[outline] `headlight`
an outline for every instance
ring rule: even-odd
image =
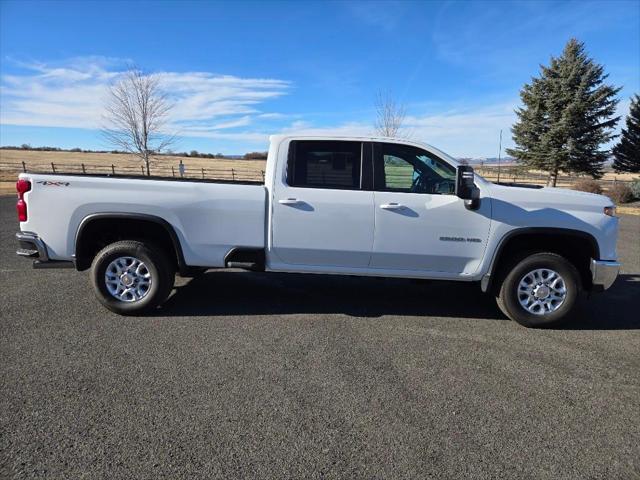
[[[604,207],[604,214],[609,216],[614,217],[616,216],[616,207],[614,206],[606,206],[608,207]]]

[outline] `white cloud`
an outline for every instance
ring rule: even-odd
[[[186,130],[195,134],[199,132],[208,132],[245,126],[250,125],[252,120],[250,115],[246,115],[238,118],[226,121],[217,122],[214,124],[209,125],[205,124],[182,124],[181,128]]]
[[[498,155],[499,133],[503,129],[503,156],[504,148],[512,145],[510,128],[515,120],[515,102],[505,102],[492,105],[480,106],[473,108],[412,115],[406,117],[403,130],[411,139],[428,143],[456,157],[479,156],[491,157]],[[373,125],[369,122],[351,122],[330,126],[317,127],[305,121],[296,121],[278,133],[298,133],[312,135],[368,136],[373,134]]]
[[[517,103],[505,102],[492,105],[481,106],[464,110],[455,110],[407,116],[404,129],[411,139],[428,143],[456,157],[491,157],[498,155],[499,130],[503,129],[502,156],[505,148],[512,145],[510,128],[515,120],[514,108]],[[205,136],[212,139],[242,142],[255,148],[266,148],[268,144],[268,136],[275,133],[286,134],[353,136],[368,136],[373,134],[372,122],[358,121],[319,126],[307,120],[296,120],[280,130],[231,132],[209,130],[205,132],[193,132],[193,136]]]
[[[511,133],[510,129],[516,119],[514,108],[518,104],[514,101],[482,106],[460,110],[455,110],[438,113],[407,117],[406,122],[408,132],[417,140],[421,140],[433,145],[454,156],[460,157],[473,156],[497,156],[499,143],[499,133],[502,129],[503,140],[502,144],[503,148],[512,146]]]
[[[353,136],[366,136],[372,134],[372,126],[362,122],[350,122],[333,126],[314,126],[307,121],[299,120],[294,122],[289,126],[278,133],[285,134],[320,135]]]
[[[54,127],[97,128],[101,126],[108,86],[122,74],[124,61],[98,57],[87,57],[70,60],[63,65],[51,65],[40,63],[18,63],[27,73],[1,76],[0,89],[0,123],[7,124]],[[250,125],[253,116],[270,115],[260,111],[260,105],[266,101],[287,94],[290,83],[279,79],[243,78],[206,72],[159,72],[163,88],[169,93],[175,107],[170,112],[171,127],[186,136],[211,136],[206,133]]]
[[[517,119],[515,108],[521,103],[516,100],[459,110],[454,110],[422,115],[408,116],[405,121],[406,131],[411,134],[411,138],[428,143],[456,157],[494,157],[498,155],[499,133],[502,129],[502,155],[505,156],[505,149],[515,146],[512,137],[511,128]],[[621,115],[621,120],[614,131],[619,132],[629,111],[630,99],[624,99],[618,105],[616,115]]]

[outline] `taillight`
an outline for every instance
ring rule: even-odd
[[[27,205],[23,195],[27,192],[31,190],[31,182],[23,179],[19,179],[16,183],[16,188],[18,196],[18,200],[16,206],[19,221],[22,222],[27,221]]]

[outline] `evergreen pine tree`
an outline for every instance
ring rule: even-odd
[[[630,111],[626,121],[626,128],[623,129],[619,143],[613,149],[614,160],[613,167],[617,172],[625,172],[640,173],[640,97],[637,93],[631,100]]]
[[[559,172],[586,173],[596,178],[602,176],[602,167],[608,156],[608,151],[600,150],[600,146],[613,138],[612,130],[619,117],[613,117],[618,100],[616,96],[620,89],[604,83],[608,75],[604,74],[604,68],[588,57],[583,44],[572,38],[566,45],[560,57],[552,57],[549,67],[541,66],[540,78],[533,78],[531,84],[525,84],[520,94],[524,106],[516,110],[518,119],[511,131],[517,147],[506,151],[528,167],[549,172],[551,186],[555,186]]]

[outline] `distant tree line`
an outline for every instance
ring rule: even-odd
[[[208,158],[212,159],[217,158],[224,158],[228,157],[221,153],[214,153],[216,154],[199,152],[197,150],[193,150],[189,152],[166,152],[160,155],[175,156],[185,157],[204,158]]]
[[[269,152],[250,152],[245,154],[243,158],[247,160],[266,160],[268,153]]]
[[[23,144],[19,146],[6,145],[8,146],[0,146],[0,149],[5,150],[16,150],[39,151],[48,151],[71,152],[94,153],[125,153],[114,150],[111,151],[107,150],[95,150],[76,148],[67,149],[56,147],[46,146],[34,147],[29,144]]]

